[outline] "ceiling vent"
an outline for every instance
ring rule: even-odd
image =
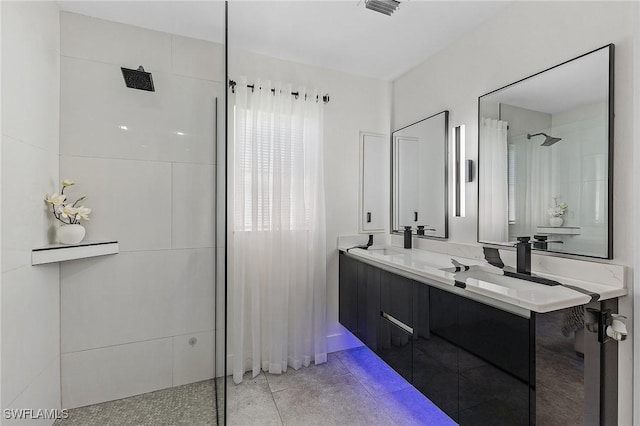
[[[365,5],[367,9],[373,10],[384,14],[390,16],[396,11],[399,6],[400,2],[395,0],[365,0]]]

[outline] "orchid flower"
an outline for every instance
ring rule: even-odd
[[[75,208],[69,205],[62,205],[59,210],[60,213],[63,218],[68,219],[73,219],[77,213],[77,208]]]
[[[52,205],[56,206],[60,205],[65,201],[66,197],[65,195],[55,193],[52,195],[47,197],[45,200],[46,203]]]
[[[91,212],[91,209],[83,206],[82,206],[75,208],[76,212],[76,218],[78,219],[89,220],[88,216]]]

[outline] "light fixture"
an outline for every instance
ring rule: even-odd
[[[119,125],[119,127],[118,125],[119,129],[124,130],[128,130],[128,127],[125,125]]]
[[[455,182],[454,191],[454,211],[456,217],[465,217],[465,183],[467,182],[466,171],[468,164],[465,160],[465,125],[461,125],[454,128],[453,136],[454,166],[454,178]]]
[[[384,14],[390,16],[396,11],[399,6],[400,2],[396,0],[365,0],[365,5],[367,9],[373,10]]]

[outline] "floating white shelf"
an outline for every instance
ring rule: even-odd
[[[549,234],[562,235],[579,235],[581,232],[580,227],[559,227],[541,226],[537,226],[537,233]]]
[[[93,257],[119,253],[119,246],[117,241],[108,241],[104,242],[84,242],[73,245],[69,245],[55,244],[32,250],[32,265],[37,265]]]

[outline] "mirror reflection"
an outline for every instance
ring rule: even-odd
[[[519,236],[538,236],[534,249],[606,258],[611,258],[611,157],[610,153],[612,104],[610,94],[613,45],[609,45],[479,98],[479,191],[478,236],[480,242],[503,244],[513,241]]]
[[[413,235],[441,238],[448,238],[447,203],[447,144],[448,110],[437,114],[393,132],[392,142],[393,218],[393,232],[403,231],[406,226],[411,226]]]

